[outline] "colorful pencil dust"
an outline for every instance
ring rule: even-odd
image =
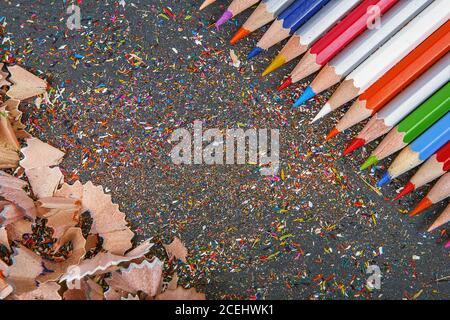
[[[247,59],[251,59],[290,36],[299,28],[303,25],[325,5],[331,0],[296,0],[295,2],[279,15],[278,19],[274,22],[268,30],[258,42],[255,48],[248,54]]]
[[[370,157],[365,161],[361,168],[362,171],[370,166],[377,164],[381,160],[400,150],[409,144],[445,114],[450,111],[450,83],[447,83],[415,110],[405,118],[394,128],[387,135],[372,153]]]
[[[393,200],[397,200],[403,197],[409,193],[438,178],[447,172],[450,168],[450,142],[447,142],[444,146],[439,149],[434,155],[427,160],[407,183],[401,191]]]
[[[369,26],[368,22],[372,14],[370,8],[376,5],[381,15],[387,11],[399,1],[397,0],[365,0],[352,11],[334,27],[315,43],[312,46],[305,54],[297,65],[293,70],[290,75],[279,88],[279,91],[303,79],[317,71],[334,57],[359,35],[366,30]]]
[[[217,21],[215,24],[216,28],[218,28],[231,19],[242,12],[251,7],[259,2],[259,0],[233,0],[233,2],[231,3],[227,9]]]
[[[442,25],[447,22],[450,15],[450,8],[446,0],[437,0],[432,3],[380,48],[376,51],[366,60],[348,75],[315,117],[313,121],[318,120],[348,102],[357,97],[366,90],[378,79]]]
[[[331,1],[324,7],[306,23],[297,30],[263,73],[262,77],[274,71],[286,63],[294,59],[307,51],[309,47],[329,29],[334,25],[362,0],[349,0],[347,1]]]
[[[393,179],[414,168],[422,163],[448,142],[450,138],[450,113],[449,113],[438,121],[415,140],[410,145],[403,149],[377,183],[377,186],[380,187],[388,183]]]
[[[410,216],[414,216],[425,210],[435,204],[449,197],[450,195],[450,173],[446,173],[440,178],[423,199],[419,203],[410,213]]]
[[[368,143],[387,133],[398,123],[423,102],[431,96],[440,88],[450,80],[450,52],[427,71],[396,97],[387,104],[384,108],[374,115],[353,141],[349,145],[342,154],[345,156],[353,152]]]
[[[256,30],[269,23],[274,20],[278,15],[294,2],[294,0],[263,0],[234,36],[231,38],[230,43],[234,45],[240,40],[244,38]]]
[[[450,21],[448,21],[429,37],[409,54],[372,85],[362,94],[358,98],[327,136],[328,140],[345,130],[366,119],[373,115],[380,110],[391,100],[447,53],[450,49]]]
[[[433,1],[430,0],[418,0],[420,1],[407,2],[405,1],[395,4],[395,6],[382,16],[383,22],[379,28],[371,29],[365,31],[325,65],[301,96],[295,102],[294,107],[298,107],[319,93],[331,87],[339,82],[365,60],[378,48],[388,40],[421,11]]]

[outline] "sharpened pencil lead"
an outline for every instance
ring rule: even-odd
[[[277,88],[277,91],[280,92],[291,85],[292,85],[292,79],[293,78],[289,77],[288,78],[284,80],[282,84]]]
[[[326,141],[329,141],[330,140],[339,134],[341,132],[335,127],[334,126],[327,135],[326,137]]]
[[[378,160],[376,156],[372,155],[361,165],[360,169],[361,171],[366,169],[371,166],[376,165],[378,162]]]
[[[424,197],[419,203],[410,213],[410,217],[412,217],[416,215],[424,210],[428,208],[433,204],[431,200],[427,197]]]
[[[230,11],[226,10],[215,24],[216,28],[218,28],[233,17],[233,13]]]
[[[415,185],[413,183],[409,182],[407,182],[407,183],[402,190],[393,200],[394,201],[395,201],[403,197],[414,190],[415,189]]]
[[[388,171],[386,171],[383,175],[381,179],[377,182],[377,187],[381,187],[390,182],[392,179]]]
[[[264,51],[262,48],[256,47],[248,54],[247,59],[250,60],[258,55]]]
[[[317,122],[317,121],[325,116],[332,111],[332,110],[331,106],[327,103],[326,103],[319,112],[320,113],[317,113],[313,120],[310,122],[313,123]]]
[[[278,54],[271,63],[262,74],[262,76],[265,76],[270,73],[274,71],[286,63],[286,59],[282,54]]]
[[[302,105],[307,101],[315,96],[316,94],[311,87],[308,86],[302,94],[296,101],[294,104],[294,107],[297,108]]]
[[[234,45],[240,40],[248,36],[251,32],[248,30],[242,27],[241,27],[232,38],[230,41],[230,44]]]

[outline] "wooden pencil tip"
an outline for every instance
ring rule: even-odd
[[[407,182],[407,183],[402,190],[392,201],[395,201],[403,197],[414,190],[415,189],[415,185],[413,183],[409,182]]]
[[[279,92],[283,90],[291,85],[292,85],[292,79],[293,78],[289,77],[277,88],[278,93]]]
[[[326,141],[329,141],[330,140],[339,134],[341,132],[335,127],[327,134],[326,139]]]
[[[432,205],[432,201],[427,197],[424,197],[420,202],[410,213],[410,217],[412,217],[416,215],[424,210],[428,208]]]
[[[365,140],[360,138],[355,138],[348,146],[344,151],[342,156],[346,156],[356,150],[365,145]]]
[[[230,44],[234,45],[240,40],[244,38],[250,34],[251,32],[248,30],[242,27],[241,27],[232,38],[230,41]]]
[[[278,54],[268,67],[266,69],[263,73],[262,76],[265,76],[270,73],[274,71],[286,63],[286,59],[282,54]]]

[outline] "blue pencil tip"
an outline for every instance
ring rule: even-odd
[[[391,177],[388,171],[387,171],[383,174],[382,178],[378,181],[377,186],[377,187],[381,187],[386,184],[390,182],[392,178]]]
[[[248,54],[247,59],[249,60],[260,54],[260,53],[264,51],[262,48],[256,47]]]
[[[300,97],[295,102],[293,107],[296,108],[300,107],[302,105],[307,101],[316,95],[312,88],[308,86]]]

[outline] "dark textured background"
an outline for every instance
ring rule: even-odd
[[[63,167],[68,182],[78,177],[84,182],[92,180],[110,190],[114,200],[127,215],[139,238],[152,236],[165,242],[176,234],[185,242],[190,254],[190,265],[183,277],[185,283],[205,288],[208,298],[249,298],[300,299],[314,298],[449,299],[449,251],[443,248],[447,228],[428,234],[423,231],[443,209],[444,203],[413,219],[400,213],[411,209],[429,189],[425,187],[399,202],[387,201],[411,174],[382,189],[383,196],[379,196],[364,183],[363,179],[374,185],[381,171],[358,173],[358,167],[375,145],[342,160],[338,154],[356,131],[347,132],[331,143],[323,145],[324,136],[341,114],[335,114],[316,126],[308,123],[326,99],[324,95],[295,112],[290,110],[294,92],[290,90],[280,95],[273,90],[293,64],[263,79],[259,76],[280,46],[248,63],[245,57],[264,30],[241,42],[234,48],[243,63],[240,70],[230,65],[228,40],[250,13],[246,12],[217,31],[209,26],[223,12],[226,1],[219,1],[200,14],[196,9],[201,1],[158,1],[126,0],[125,10],[115,1],[83,1],[81,7],[83,18],[81,31],[67,31],[66,26],[65,1],[8,1],[0,0],[0,16],[6,16],[7,26],[3,47],[12,53],[19,63],[50,81],[52,104],[42,104],[39,109],[33,102],[23,107],[26,120],[32,134],[66,151]],[[173,166],[168,156],[171,146],[168,140],[171,130],[178,127],[190,128],[195,119],[203,120],[206,127],[279,128],[281,135],[281,158],[285,179],[279,182],[270,181],[259,175],[257,166]],[[378,264],[383,272],[382,289],[370,293],[364,287],[368,264]],[[177,17],[171,18],[163,9],[168,7]],[[62,96],[58,98],[57,90],[63,89]]]

